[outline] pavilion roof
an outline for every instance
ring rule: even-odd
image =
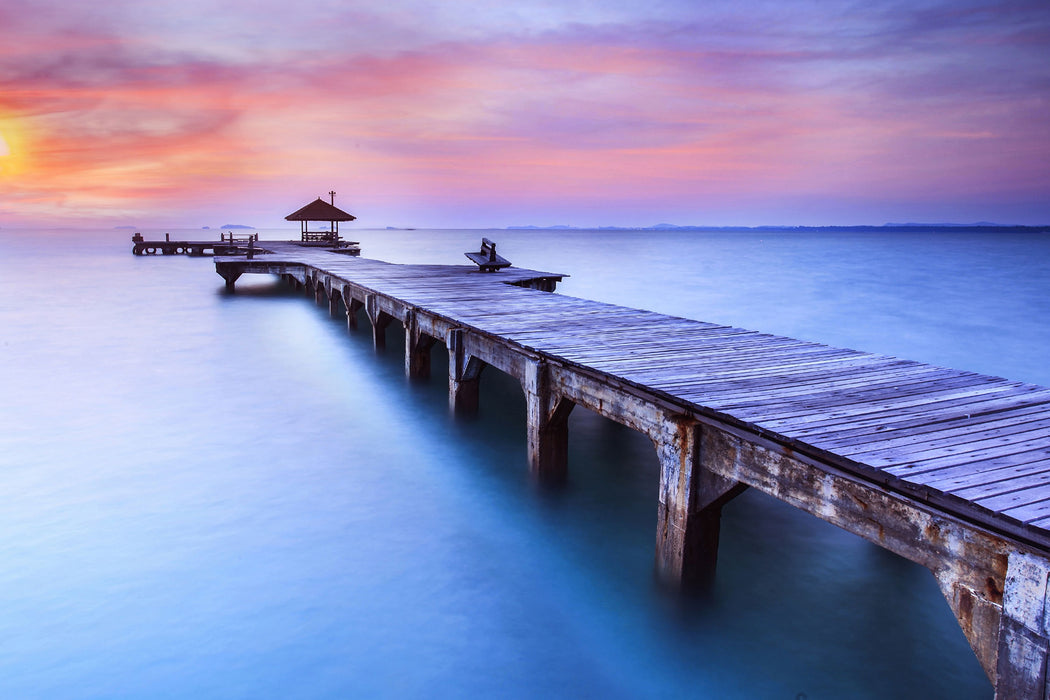
[[[319,198],[293,213],[285,217],[286,220],[293,221],[351,221],[356,219],[356,217]]]

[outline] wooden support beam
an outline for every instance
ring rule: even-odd
[[[437,339],[421,332],[418,313],[415,309],[407,309],[403,322],[405,333],[405,367],[406,375],[412,378],[424,379],[429,378],[431,369],[430,354],[431,349]]]
[[[216,271],[225,279],[225,286],[227,290],[232,291],[235,289],[235,282],[241,275],[244,267],[237,263],[221,262],[223,263],[216,262]]]
[[[342,294],[345,309],[347,316],[348,330],[356,330],[358,326],[357,319],[357,313],[364,306],[363,302],[353,297],[349,285],[343,287]]]
[[[533,476],[545,483],[563,483],[567,476],[568,448],[568,418],[575,404],[558,393],[551,381],[551,375],[548,363],[543,361],[532,361],[526,367],[525,377],[522,384],[527,404],[527,438],[529,467]]]
[[[466,352],[466,330],[459,328],[454,328],[449,331],[446,339],[449,357],[449,395],[450,409],[455,413],[463,415],[475,414],[478,409],[480,375],[485,366],[484,362]]]
[[[337,290],[333,288],[333,282],[331,277],[326,275],[323,282],[324,292],[328,302],[328,309],[330,318],[335,318],[337,314],[341,296]]]
[[[690,418],[680,415],[668,421],[663,430],[654,440],[660,464],[660,478],[655,568],[658,577],[667,584],[689,590],[705,590],[713,583],[716,569],[722,506],[746,489],[746,485],[720,476],[705,468],[701,424]]]
[[[373,334],[374,348],[378,351],[385,349],[386,345],[386,328],[394,318],[379,308],[379,300],[375,294],[365,294],[364,308],[373,328]]]
[[[405,319],[407,373],[422,377],[429,369],[429,349],[434,337],[449,341],[449,406],[460,412],[477,411],[480,373],[488,364],[518,379],[527,394],[529,468],[543,480],[562,480],[567,473],[568,413],[578,404],[651,437],[661,463],[655,567],[663,579],[685,587],[709,584],[716,568],[721,507],[749,485],[930,569],[1000,698],[1050,698],[1047,687],[1050,646],[1050,541],[1046,536],[1045,484],[1031,479],[1046,470],[1042,428],[1048,389],[998,384],[1002,381],[871,358],[851,351],[831,349],[637,311],[594,307],[595,325],[612,314],[619,319],[594,339],[580,332],[555,339],[559,325],[571,326],[581,314],[581,300],[572,300],[563,311],[545,295],[527,294],[529,304],[509,302],[503,286],[490,303],[473,287],[465,300],[444,296],[439,311],[426,311],[437,291],[418,292],[418,281],[434,277],[433,269],[405,273],[412,283],[384,294],[382,280],[399,281],[403,274],[385,265],[358,283],[317,267],[313,260],[256,259],[215,263],[230,290],[241,273],[288,274],[316,296],[341,294],[352,327],[356,310],[366,308],[377,349],[385,344],[385,327],[395,318]],[[970,501],[956,480],[969,474],[994,490]],[[1000,418],[1019,436],[1001,443]],[[643,338],[661,328],[662,338],[650,348]],[[544,282],[529,278],[517,284],[544,290]],[[889,375],[869,388],[869,380],[885,372]],[[944,472],[932,482],[917,477]],[[869,439],[888,425],[884,438]]]
[[[998,652],[995,683],[997,700],[1009,700],[1027,698],[1046,698],[1050,693],[1048,685],[1048,660],[1050,656],[1050,599],[1048,595],[1048,581],[1050,577],[1050,563],[1047,559],[1019,552],[1011,552],[1009,556],[999,631]]]
[[[711,425],[703,430],[704,465],[720,476],[747,484],[928,568],[932,571],[987,675],[995,683],[1000,639],[1000,624],[1008,556],[1018,546],[974,524],[963,522],[902,494],[891,492],[806,458],[789,449],[754,436],[736,435],[736,429]]]

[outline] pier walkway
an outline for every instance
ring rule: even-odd
[[[1050,388],[551,293],[562,275],[512,268],[484,274],[469,266],[397,265],[267,241],[272,254],[246,258],[216,258],[216,268],[231,289],[241,273],[275,273],[329,302],[333,313],[345,309],[352,329],[363,309],[379,348],[392,321],[399,321],[406,336],[406,372],[417,377],[430,374],[430,347],[439,342],[448,346],[450,406],[459,411],[477,410],[481,370],[490,365],[519,379],[528,402],[528,463],[539,479],[558,481],[567,473],[568,414],[577,404],[650,436],[661,463],[655,566],[660,577],[676,585],[701,586],[715,574],[721,507],[747,487],[756,488],[927,567],[932,572],[1000,698],[1046,698],[1050,615]]]

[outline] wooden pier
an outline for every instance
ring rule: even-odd
[[[231,290],[241,273],[275,273],[328,303],[333,314],[345,308],[349,326],[356,329],[359,310],[365,310],[377,349],[383,346],[387,327],[396,319],[405,333],[405,368],[413,377],[430,374],[430,348],[437,342],[448,346],[449,405],[456,411],[478,410],[478,385],[485,367],[494,367],[519,379],[527,400],[529,466],[538,479],[559,481],[567,472],[568,415],[577,404],[650,436],[661,462],[655,564],[659,577],[673,585],[703,586],[715,573],[721,509],[747,487],[756,488],[930,569],[1000,698],[1046,698],[1050,620],[1050,388],[550,293],[563,276],[513,268],[485,274],[470,266],[398,265],[267,242],[273,253],[254,258],[216,258],[216,268]]]

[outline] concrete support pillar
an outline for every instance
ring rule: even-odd
[[[541,360],[527,364],[523,385],[527,403],[527,432],[528,456],[530,471],[535,478],[546,483],[561,483],[567,478],[568,440],[568,418],[575,404],[557,393],[550,380],[549,365]]]
[[[430,354],[431,349],[436,339],[419,331],[418,312],[410,309],[406,314],[403,324],[405,332],[405,367],[406,375],[412,378],[424,379],[429,378],[431,369]]]
[[[1050,577],[1050,561],[1026,553],[1014,552],[1009,555],[999,634],[995,687],[997,700],[1012,700],[1024,698],[1046,699],[1050,693],[1048,685],[1048,662],[1050,646],[1050,600],[1048,596],[1048,581]]]
[[[722,477],[704,468],[703,427],[697,421],[682,417],[675,417],[668,420],[657,432],[654,440],[660,463],[660,477],[655,565],[657,576],[670,585],[687,589],[706,589],[713,583],[716,567],[722,506],[745,489],[745,485]]]
[[[449,395],[450,409],[455,413],[463,415],[474,414],[478,411],[480,375],[485,365],[481,361],[467,353],[464,344],[466,333],[463,329],[451,329],[446,340],[449,358]]]
[[[378,297],[374,294],[367,294],[365,297],[364,308],[372,325],[373,333],[374,347],[378,352],[386,348],[386,328],[394,318],[378,309]]]

